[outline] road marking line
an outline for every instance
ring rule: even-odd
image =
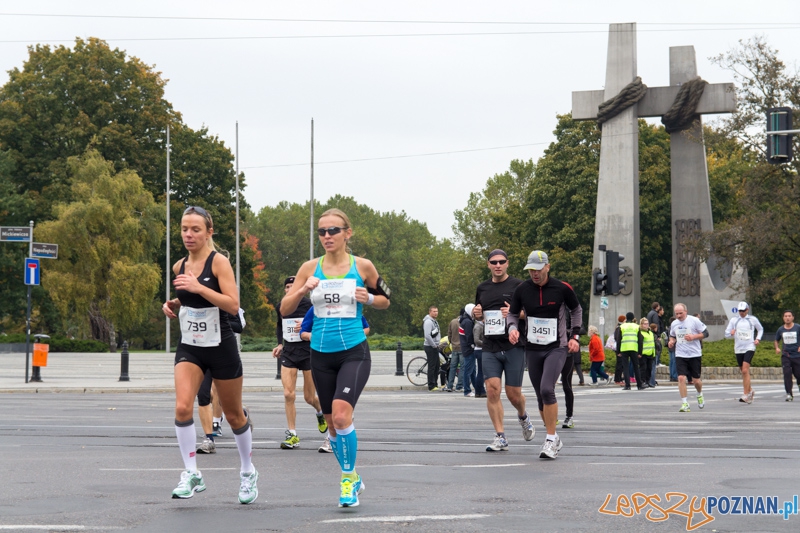
[[[139,471],[143,472],[146,471],[182,471],[185,469],[179,468],[100,468],[99,471]],[[237,468],[226,468],[220,467],[214,468],[208,467],[210,468],[203,468],[202,471],[218,471],[237,470]]]
[[[706,463],[644,463],[646,462],[640,463],[629,463],[631,462],[623,463],[610,463],[604,462],[602,463],[588,463],[588,465],[644,465],[663,466],[686,465],[703,465]]]
[[[358,517],[339,519],[333,519],[321,521],[320,523],[348,523],[371,522],[411,522],[421,520],[442,520],[475,519],[487,517],[491,515],[483,514],[468,514],[464,515],[421,515],[415,516],[411,515],[403,516],[386,516]]]
[[[126,529],[125,527],[115,526],[95,526],[73,525],[48,525],[44,524],[40,525],[34,524],[4,525],[0,524],[0,530],[36,530],[59,531],[98,531],[119,530]]]

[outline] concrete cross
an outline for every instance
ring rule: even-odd
[[[641,313],[639,193],[638,182],[638,118],[663,116],[671,107],[682,84],[697,76],[694,47],[690,46],[670,47],[670,87],[649,87],[646,94],[640,101],[603,124],[598,189],[593,268],[603,268],[604,257],[597,247],[602,244],[624,255],[626,290],[618,297],[609,298],[608,314],[610,330],[615,326],[616,317],[631,311],[638,317]],[[682,237],[693,231],[713,229],[710,198],[701,123],[697,122],[687,130],[671,134],[672,217],[673,249],[673,301],[687,303],[690,313],[700,312],[700,264],[679,245]],[[613,97],[637,77],[636,38],[636,23],[610,24],[605,90],[573,92],[573,120],[596,120],[599,104]],[[726,113],[735,110],[735,96],[732,83],[707,85],[696,109],[697,114]],[[592,295],[590,309],[590,324],[601,316],[600,297]],[[716,287],[725,283],[717,280],[712,284]]]

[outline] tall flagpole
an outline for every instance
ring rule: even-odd
[[[240,296],[240,222],[239,211],[240,207],[239,196],[239,163],[238,140],[238,121],[236,121],[236,135],[235,139],[236,144],[235,148],[236,152],[235,156],[236,162],[236,228],[235,232],[236,246],[236,276],[237,296]]]
[[[171,147],[170,142],[170,128],[168,123],[167,128],[166,159],[166,257],[165,280],[165,288],[166,296],[165,301],[170,301],[170,244],[171,240],[170,215],[170,151]],[[166,317],[166,340],[165,345],[167,354],[170,354],[170,341],[171,337],[170,326],[170,317]]]
[[[312,117],[311,122],[311,164],[310,168],[311,172],[310,177],[310,252],[310,259],[314,259],[314,121]]]

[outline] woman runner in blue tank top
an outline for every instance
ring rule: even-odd
[[[281,313],[292,313],[304,295],[310,291],[314,310],[313,329],[311,339],[311,359],[312,373],[323,413],[328,423],[331,446],[342,470],[339,507],[353,507],[358,505],[358,495],[366,487],[355,469],[358,442],[353,422],[353,410],[369,376],[371,362],[369,349],[361,321],[363,305],[370,305],[378,309],[389,308],[389,292],[371,261],[351,255],[348,251],[348,242],[353,233],[348,216],[338,209],[331,209],[322,214],[318,223],[319,239],[325,251],[324,256],[304,263],[298,271],[292,290],[281,300]]]
[[[225,415],[233,431],[241,461],[239,501],[244,504],[252,503],[258,495],[257,485],[258,473],[251,463],[252,431],[249,417],[242,410],[242,365],[234,335],[224,312],[237,315],[239,308],[239,299],[232,268],[228,259],[217,252],[213,242],[213,222],[207,211],[200,207],[189,207],[184,212],[181,222],[181,236],[189,255],[175,263],[173,270],[177,298],[166,301],[161,308],[168,318],[180,318],[181,342],[176,350],[174,371],[176,395],[175,417],[176,433],[185,468],[178,486],[172,493],[172,498],[189,498],[206,488],[202,475],[196,468],[196,433],[193,418],[194,402],[204,378],[206,370],[210,370]]]

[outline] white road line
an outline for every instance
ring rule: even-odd
[[[489,468],[508,467],[523,466],[527,466],[527,463],[514,463],[512,464],[490,464],[482,465],[478,464],[470,465],[454,465],[454,467],[465,468]]]
[[[142,471],[140,472],[149,471],[183,471],[183,468],[100,468],[99,471]],[[235,468],[224,468],[220,467],[214,468],[208,467],[210,468],[203,468],[202,471],[213,471],[234,470],[238,470]]]
[[[41,524],[43,525],[31,524],[7,525],[0,524],[0,530],[12,530],[16,531],[21,530],[36,530],[59,531],[98,531],[119,530],[126,529],[125,527],[115,526],[95,526],[73,525],[51,525]]]
[[[705,463],[684,462],[678,463],[648,463],[644,462],[640,463],[629,463],[631,462],[623,463],[613,463],[603,462],[601,463],[588,463],[588,465],[641,465],[664,466],[687,465],[704,465]]]
[[[424,520],[458,520],[462,519],[466,520],[482,518],[491,516],[486,514],[466,514],[464,515],[419,515],[415,516],[411,515],[403,516],[384,516],[358,517],[338,519],[333,519],[321,521],[320,523],[352,523],[375,522],[410,522]]]

